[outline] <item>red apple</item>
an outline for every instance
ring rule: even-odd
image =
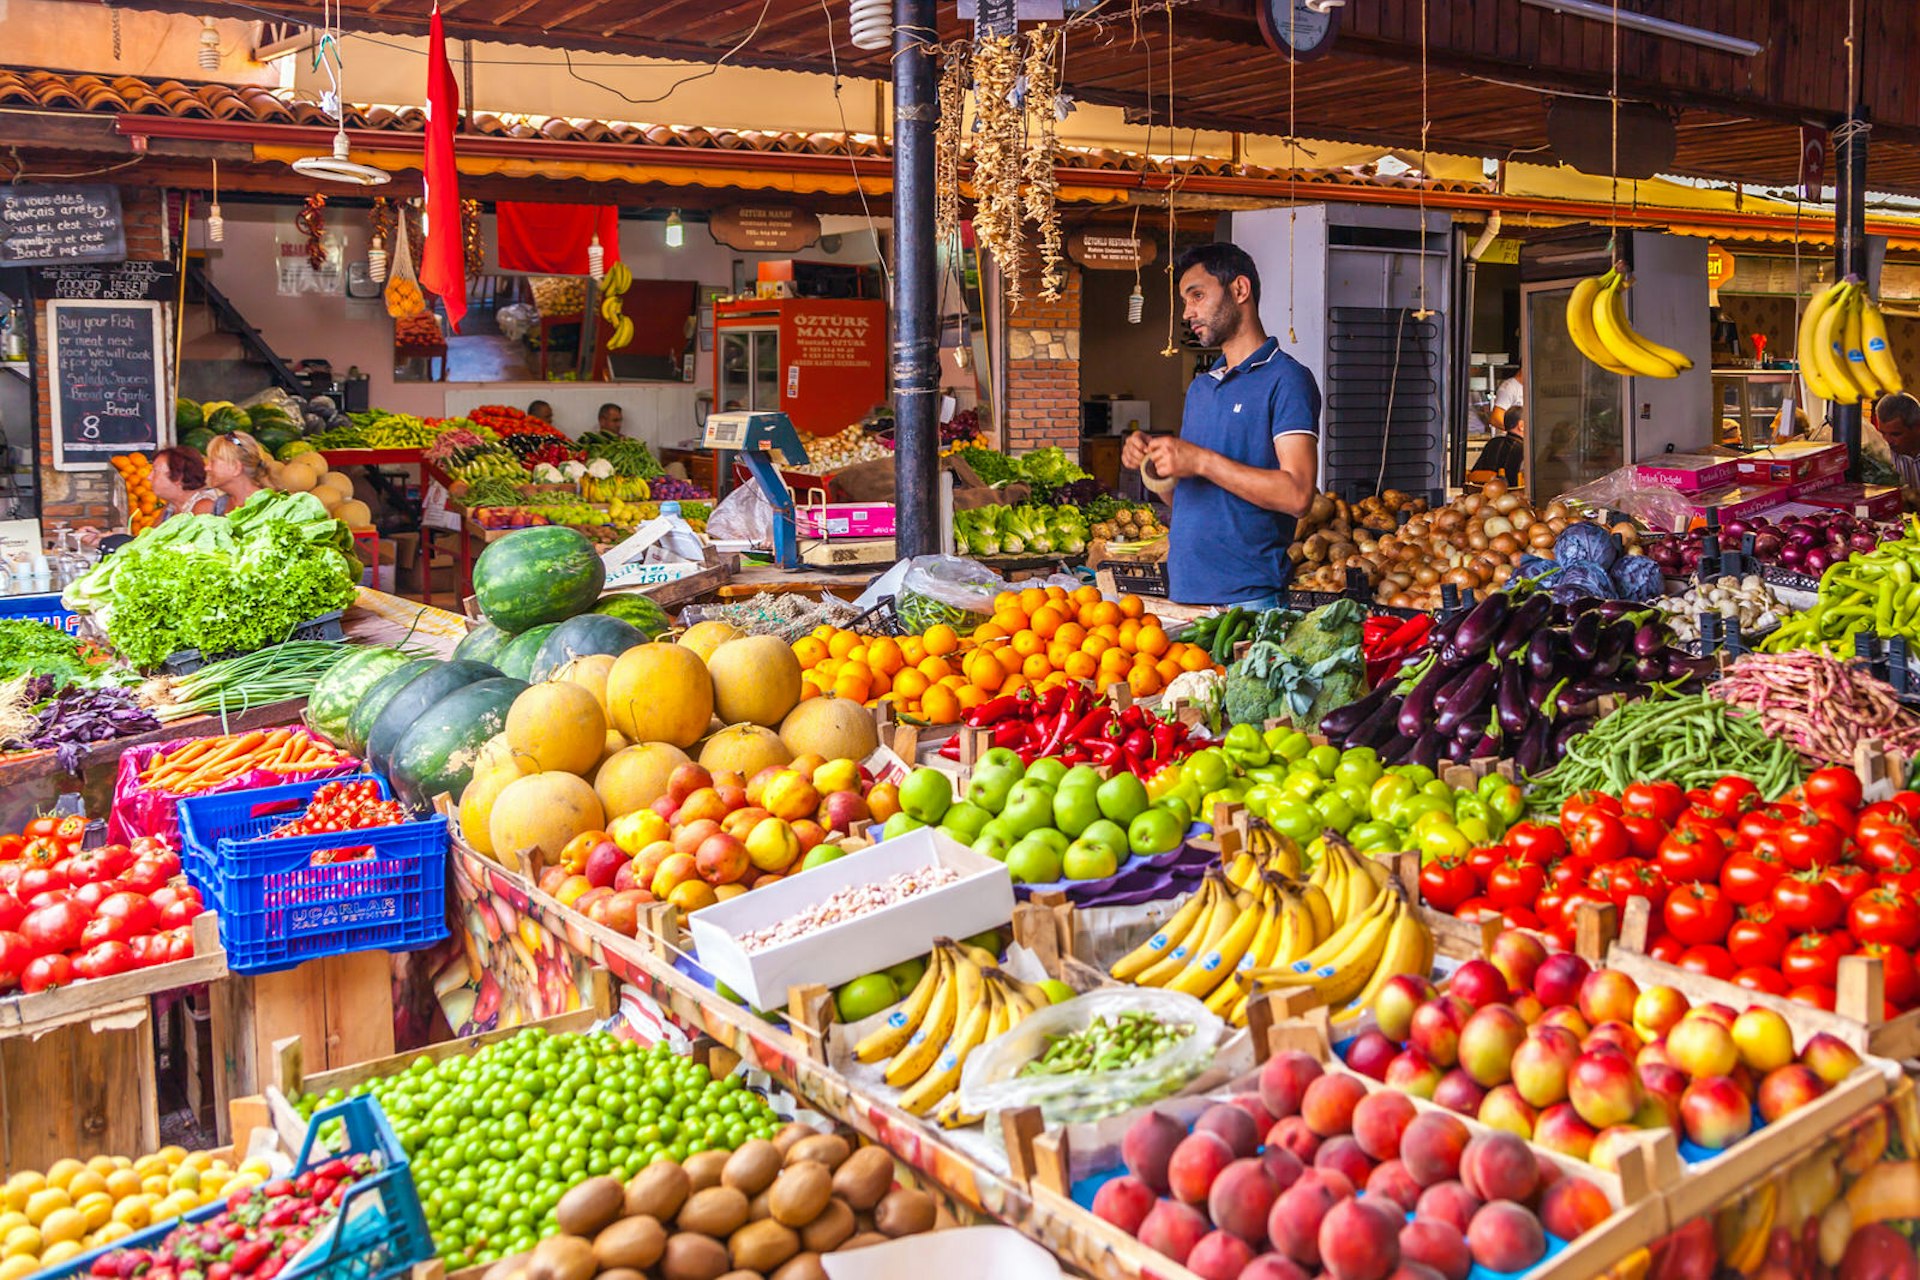
[[[1540,965],[1534,977],[1533,990],[1549,1010],[1558,1005],[1576,1005],[1581,987],[1592,970],[1586,960],[1570,952],[1560,952],[1548,956]]]
[[[1816,1100],[1826,1091],[1827,1086],[1812,1070],[1803,1064],[1794,1063],[1774,1069],[1763,1078],[1757,1092],[1757,1105],[1765,1122],[1770,1123]]]
[[[1346,1062],[1351,1069],[1370,1078],[1385,1081],[1388,1065],[1400,1051],[1394,1042],[1377,1030],[1368,1030],[1357,1037],[1347,1050]]]
[[[582,873],[594,887],[612,888],[619,869],[631,860],[611,839],[600,841],[590,850],[584,863]]]

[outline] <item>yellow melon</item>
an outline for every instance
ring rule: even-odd
[[[581,685],[556,680],[535,684],[517,696],[506,718],[505,732],[513,752],[530,757],[541,771],[561,771],[581,775],[596,765],[602,756],[607,728],[605,713],[590,691]]]
[[[728,724],[748,722],[771,727],[779,724],[801,699],[801,666],[790,645],[774,636],[755,636],[731,640],[721,645],[708,659],[718,716]]]
[[[647,807],[666,791],[669,778],[675,769],[690,759],[684,751],[669,743],[653,742],[630,746],[609,757],[603,764],[595,781],[595,788],[611,820]]]
[[[348,526],[351,530],[363,530],[372,526],[372,514],[367,504],[356,499],[342,502],[332,512],[335,518]]]
[[[609,728],[606,733],[602,749],[601,759],[602,763],[630,745],[627,739],[616,730]]]
[[[465,843],[481,854],[491,856],[493,848],[489,826],[492,810],[497,799],[509,784],[523,776],[513,765],[509,764],[476,772],[461,795],[457,813],[459,832]]]
[[[842,758],[862,760],[878,747],[879,739],[872,711],[852,699],[825,696],[809,699],[793,708],[780,725],[780,738],[795,756],[817,754],[828,760]]]
[[[478,774],[496,768],[512,770],[517,776],[540,772],[539,767],[531,757],[515,752],[504,731],[485,742],[475,757],[474,774]]]
[[[591,692],[605,713],[607,707],[606,687],[609,675],[616,659],[614,655],[604,654],[592,654],[576,658],[566,663],[555,672],[552,678],[579,685]]]
[[[742,777],[751,778],[765,768],[783,766],[792,762],[793,756],[776,733],[765,727],[749,723],[732,724],[713,734],[702,747],[698,762],[711,772],[725,769],[738,772]]]
[[[573,774],[554,771],[521,777],[510,782],[495,799],[489,818],[489,834],[495,858],[510,866],[527,864],[535,851],[546,864],[558,858],[569,842],[582,833],[604,828],[605,812],[591,786]]]
[[[679,645],[698,654],[703,661],[708,661],[721,646],[728,642],[742,637],[743,633],[729,624],[721,621],[711,620],[701,622],[688,629],[678,640]]]
[[[713,685],[701,656],[693,650],[673,644],[651,643],[631,648],[617,658],[607,680],[607,704],[613,727],[633,742],[667,742],[685,750],[704,736],[713,714]]]

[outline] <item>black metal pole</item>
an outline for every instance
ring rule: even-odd
[[[1836,280],[1852,274],[1864,279],[1869,271],[1865,225],[1865,199],[1867,176],[1867,140],[1864,107],[1855,106],[1850,122],[1854,127],[1835,130],[1836,216],[1835,255]],[[1845,444],[1848,454],[1848,480],[1859,481],[1864,412],[1860,403],[1836,404],[1833,408],[1834,439]]]
[[[893,75],[893,193],[894,291],[891,322],[891,375],[895,413],[896,547],[901,557],[938,553],[941,543],[937,473],[939,449],[937,414],[939,379],[937,336],[934,134],[938,113],[931,45],[935,37],[935,0],[895,0]]]

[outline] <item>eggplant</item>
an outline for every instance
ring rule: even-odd
[[[1554,725],[1550,745],[1552,755],[1556,760],[1565,754],[1573,740],[1590,729],[1594,721],[1587,717],[1569,717],[1559,721]]]
[[[1497,734],[1483,734],[1472,751],[1470,758],[1485,758],[1499,755],[1503,738]]]
[[[1610,604],[1621,603],[1590,595],[1583,595],[1575,598],[1566,604],[1568,618],[1575,620],[1592,612],[1601,612]]]
[[[1544,717],[1538,717],[1530,725],[1521,738],[1514,757],[1516,767],[1523,776],[1530,776],[1538,772],[1542,764],[1542,758],[1546,751],[1550,724]]]
[[[1619,618],[1639,607],[1636,602],[1618,599],[1605,599],[1597,601],[1590,610],[1605,619],[1611,620]]]
[[[1509,613],[1511,596],[1498,591],[1490,593],[1469,612],[1443,651],[1443,662],[1449,652],[1454,654],[1453,662],[1483,655],[1501,635]]]
[[[1665,678],[1669,680],[1678,679],[1706,680],[1718,671],[1718,660],[1711,655],[1693,658],[1678,650],[1671,650],[1664,656]]]
[[[1572,682],[1563,689],[1556,701],[1556,710],[1562,714],[1591,702],[1600,697],[1612,694],[1627,694],[1642,697],[1647,691],[1645,686],[1632,680],[1584,678]]]
[[[1356,701],[1329,713],[1321,722],[1320,731],[1332,740],[1344,739],[1353,735],[1361,724],[1369,719],[1385,704],[1390,702],[1394,681],[1384,679],[1375,689]]]
[[[1439,751],[1443,738],[1436,730],[1429,729],[1419,735],[1413,746],[1408,762],[1431,769],[1435,768],[1439,761]]]
[[[1458,610],[1440,619],[1430,627],[1428,635],[1428,644],[1431,649],[1437,651],[1452,639],[1469,611],[1465,610]]]
[[[1544,629],[1535,633],[1526,649],[1526,663],[1528,674],[1535,679],[1550,679],[1554,676],[1558,663],[1559,633],[1552,630]]]
[[[1380,702],[1369,715],[1350,731],[1338,745],[1348,748],[1359,747],[1379,748],[1394,736],[1397,707],[1391,700]],[[1328,737],[1333,740],[1336,736],[1329,733]]]
[[[1466,679],[1459,684],[1442,705],[1433,726],[1442,734],[1451,734],[1466,720],[1485,709],[1494,693],[1500,670],[1496,664],[1484,662],[1472,668]]]
[[[1629,624],[1617,621],[1603,627],[1587,676],[1591,678],[1604,678],[1614,676],[1630,653],[1634,629]]]
[[[1544,625],[1552,610],[1552,600],[1545,592],[1536,592],[1511,611],[1506,623],[1494,645],[1493,654],[1503,659],[1525,648],[1534,634]]]
[[[1397,734],[1380,753],[1380,759],[1383,765],[1390,766],[1405,763],[1411,752],[1416,740],[1413,735]]]
[[[1632,647],[1635,655],[1644,658],[1653,657],[1673,641],[1673,632],[1661,622],[1650,621],[1640,626],[1634,633]]]
[[[1603,627],[1603,619],[1596,613],[1591,612],[1580,615],[1568,634],[1568,648],[1571,655],[1583,663],[1592,662],[1598,653]]]
[[[1637,657],[1630,659],[1623,664],[1621,671],[1627,677],[1643,683],[1650,683],[1666,678],[1667,659],[1662,656],[1656,655],[1647,657]]]
[[[1528,678],[1521,664],[1513,663],[1504,667],[1501,673],[1496,701],[1496,716],[1500,731],[1506,735],[1517,735],[1522,733],[1533,716],[1534,708],[1527,697]]]
[[[1400,705],[1397,722],[1400,732],[1409,736],[1417,735],[1430,714],[1436,693],[1454,674],[1452,670],[1441,663],[1436,657],[1427,671],[1406,694]]]
[[[1443,754],[1445,759],[1453,764],[1464,764],[1471,758],[1474,744],[1478,739],[1477,733],[1474,737],[1465,738],[1455,737],[1448,740]]]

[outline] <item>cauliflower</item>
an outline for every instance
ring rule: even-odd
[[[564,478],[559,469],[551,464],[542,463],[535,467],[533,473],[534,480],[539,483],[550,484],[562,483]]]
[[[614,475],[614,470],[610,461],[604,458],[594,460],[586,469],[586,474],[598,479],[608,479]]]
[[[1217,733],[1225,697],[1225,681],[1220,672],[1211,669],[1197,672],[1186,672],[1176,677],[1167,687],[1164,693],[1162,707],[1171,710],[1183,702],[1191,704],[1204,714],[1210,731]]]
[[[587,466],[576,460],[569,460],[563,464],[561,470],[567,480],[572,481],[578,481],[587,474]]]

